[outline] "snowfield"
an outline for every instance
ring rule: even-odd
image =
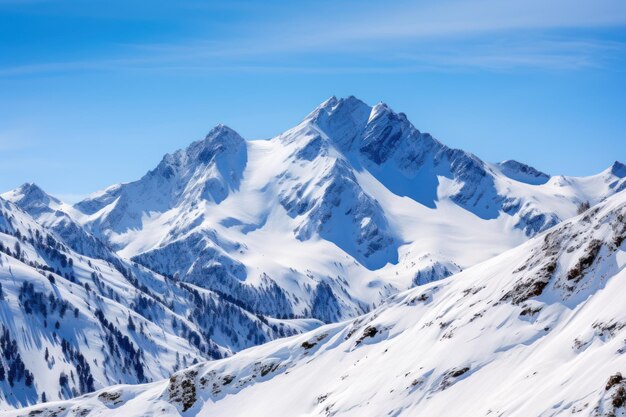
[[[626,411],[626,382],[620,375],[626,368],[626,308],[621,299],[626,283],[626,192],[622,192],[601,204],[511,250],[450,277],[391,296],[382,306],[356,319],[320,327],[314,331],[245,350],[229,358],[187,368],[158,383],[135,386],[115,386],[69,401],[57,402],[6,414],[10,416],[38,415],[53,416],[206,416],[300,416],[398,416],[409,415],[432,416],[567,416],[571,415],[592,416],[624,415]]]
[[[590,177],[551,176],[518,161],[486,162],[468,152],[446,146],[382,103],[370,106],[354,97],[331,98],[316,108],[296,126],[269,140],[246,140],[228,126],[218,125],[204,138],[163,157],[158,166],[136,181],[110,186],[71,206],[29,183],[0,196],[0,410],[7,415],[77,416],[219,415],[372,416],[552,416],[557,415],[626,416],[626,382],[622,382],[626,311],[621,300],[625,261],[626,167],[619,162]]]

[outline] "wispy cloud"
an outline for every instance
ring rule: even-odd
[[[592,29],[626,25],[626,3],[622,0],[516,0],[512,1],[490,0],[466,1],[448,0],[435,3],[420,1],[401,1],[388,4],[360,2],[342,4],[323,3],[300,14],[294,12],[231,31],[238,34],[224,37],[195,35],[178,42],[119,45],[119,55],[63,61],[0,66],[0,77],[7,77],[64,72],[139,70],[180,72],[207,71],[327,72],[398,72],[471,68],[490,70],[521,68],[576,69],[598,66],[626,52],[625,44],[571,34],[555,36],[554,31]]]
[[[597,67],[601,67],[609,63],[616,56],[623,56],[626,52],[626,43],[601,40],[571,40],[566,38],[536,39],[504,39],[500,38],[495,40],[491,39],[481,39],[477,42],[442,44],[425,48],[417,47],[410,51],[391,54],[389,58],[400,62],[420,64],[430,68],[473,68],[491,70],[506,70],[518,68],[536,68],[558,70],[572,70]]]
[[[334,44],[359,40],[404,39],[428,39],[472,35],[508,31],[549,29],[591,28],[626,25],[626,3],[620,0],[513,0],[509,1],[493,0],[464,1],[458,0],[444,1],[436,2],[402,1],[350,10],[341,10],[321,20],[322,15],[310,17],[305,20],[294,19],[290,24],[282,28],[290,33],[288,42],[296,46]]]
[[[383,45],[370,45],[366,51],[354,50],[351,55],[338,51],[327,51],[323,54],[330,59],[319,59],[319,55],[304,54],[299,60],[281,57],[281,53],[276,53],[269,59],[256,59],[260,52],[239,55],[232,59],[225,59],[220,50],[212,50],[202,46],[185,45],[183,51],[154,53],[134,58],[102,59],[34,64],[4,68],[0,68],[0,77],[7,77],[70,72],[127,71],[178,73],[208,73],[231,72],[324,74],[329,73],[401,73],[423,71],[454,71],[468,68],[495,71],[519,69],[574,70],[605,66],[617,56],[625,59],[626,43],[590,39],[574,41],[567,39],[535,39],[531,41],[480,39],[474,42],[415,42],[390,50]],[[357,62],[350,64],[333,59],[336,55]],[[4,140],[7,144],[14,140]]]

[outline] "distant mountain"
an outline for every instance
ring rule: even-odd
[[[328,322],[363,314],[394,292],[411,287],[428,273],[430,280],[441,278],[493,256],[576,214],[580,205],[595,204],[626,186],[626,180],[620,163],[593,177],[552,177],[515,160],[492,165],[467,152],[447,147],[429,134],[418,131],[404,115],[381,103],[372,107],[353,97],[338,99],[333,97],[321,104],[298,125],[268,141],[246,141],[229,127],[218,125],[205,138],[164,157],[156,168],[137,181],[113,186],[86,199],[65,212],[117,252],[153,270],[231,296],[252,312],[277,316],[313,317]]]
[[[38,406],[7,414],[11,416],[46,415],[72,416],[81,413],[88,415],[161,416],[274,416],[278,415],[337,416],[534,416],[620,416],[626,414],[626,305],[621,301],[626,285],[626,191],[622,191],[578,216],[535,237],[520,246],[442,281],[426,284],[390,297],[382,306],[354,320],[323,326],[309,333],[251,348],[230,358],[192,366],[156,383],[134,386],[113,386],[77,399]]]

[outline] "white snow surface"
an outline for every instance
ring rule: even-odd
[[[70,401],[56,402],[10,413],[6,416],[206,416],[432,416],[622,416],[626,411],[622,398],[625,382],[618,377],[612,384],[610,378],[626,371],[626,305],[621,301],[626,285],[626,192],[621,192],[581,215],[535,237],[520,246],[438,282],[429,283],[392,296],[381,306],[360,318],[323,326],[307,333],[245,350],[231,357],[190,367],[163,381],[137,386],[114,386]]]

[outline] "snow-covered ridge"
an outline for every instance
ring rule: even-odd
[[[38,224],[31,216],[12,203],[0,198],[0,357],[0,409],[24,406],[42,401],[69,398],[114,383],[138,383],[163,378],[180,368],[201,360],[224,356],[271,339],[299,332],[318,323],[308,322],[270,321],[252,314],[216,293],[166,278],[117,256],[101,243],[87,251],[102,254],[102,259],[76,251],[73,247],[98,241],[74,223],[68,230],[65,223],[53,223],[62,233]],[[62,237],[65,231],[71,237],[85,237],[89,240],[67,243]],[[79,227],[82,234],[72,234],[73,227]],[[44,210],[41,214],[45,221],[47,215]]]
[[[379,308],[354,320],[323,326],[311,332],[246,350],[230,358],[190,367],[163,381],[137,386],[114,386],[71,401],[57,402],[15,412],[9,416],[23,416],[35,413],[67,417],[86,414],[96,416],[247,416],[304,415],[315,416],[408,415],[520,416],[617,416],[626,413],[626,381],[622,376],[626,367],[626,307],[620,300],[626,284],[626,192],[621,192],[595,207],[509,251],[448,278],[395,295]]]

